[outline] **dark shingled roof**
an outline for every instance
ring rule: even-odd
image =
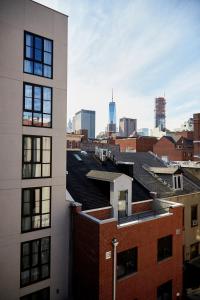
[[[72,197],[75,201],[81,203],[83,210],[92,209],[108,206],[110,205],[110,183],[105,181],[101,181],[87,178],[87,174],[92,170],[119,173],[125,173],[119,166],[115,165],[110,159],[103,163],[97,158],[95,156],[93,152],[89,152],[86,154],[80,151],[67,151],[67,169],[68,173],[67,178],[67,189]],[[149,199],[149,192],[141,184],[136,181],[132,181],[132,201],[140,201]]]
[[[115,153],[114,155],[115,161],[128,162],[134,163],[133,170],[133,178],[135,179],[149,191],[157,193],[158,197],[166,197],[176,195],[187,194],[200,191],[200,181],[194,180],[191,175],[190,178],[186,172],[183,173],[183,190],[174,190],[172,187],[172,174],[156,174],[152,172],[150,167],[160,168],[167,167],[164,162],[155,155],[149,152],[145,153],[144,152],[130,153],[120,152],[122,153]],[[179,172],[182,172],[181,168]]]

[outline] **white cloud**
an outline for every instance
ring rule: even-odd
[[[200,63],[199,52],[200,40],[198,35],[200,24],[198,13],[199,4],[195,1],[171,1],[127,0],[109,1],[71,0],[41,1],[46,5],[50,5],[69,14],[69,72],[68,115],[72,116],[79,108],[95,109],[97,118],[97,132],[105,128],[108,117],[108,103],[113,86],[117,104],[117,117],[125,116],[138,118],[139,127],[153,127],[154,117],[154,98],[166,91],[167,101],[167,121],[170,127],[177,127],[184,121],[185,117],[191,116],[197,107],[198,96],[200,92],[199,84],[200,78]],[[174,116],[177,111],[179,116]]]

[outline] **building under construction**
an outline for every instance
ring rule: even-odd
[[[166,127],[166,118],[165,111],[166,99],[163,97],[157,97],[159,98],[155,98],[155,127],[158,127],[161,131],[165,131]]]

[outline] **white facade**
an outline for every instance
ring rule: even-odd
[[[68,222],[69,218],[68,211],[68,205],[65,199],[66,181],[65,173],[66,167],[65,139],[67,94],[67,16],[29,0],[0,0],[0,7],[0,125],[0,137],[1,141],[0,152],[0,279],[0,299],[16,300],[23,296],[48,287],[50,288],[50,300],[67,300],[68,288]],[[22,189],[26,188],[51,186],[51,224],[49,228],[36,230],[25,233],[21,233],[22,205]],[[23,88],[24,82],[44,86],[51,87],[53,92],[52,103],[52,128],[35,127],[22,125],[23,102]],[[21,249],[22,243],[40,239],[50,236],[50,274],[49,278],[29,284],[25,287],[20,287],[21,261]],[[51,153],[52,157],[51,176],[47,178],[22,179],[22,163],[23,151],[22,139],[23,135],[32,136],[47,136],[52,138],[52,144]],[[23,73],[24,49],[24,30],[45,38],[53,40],[53,79]]]

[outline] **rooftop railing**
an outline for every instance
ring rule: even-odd
[[[126,223],[133,222],[135,221],[139,223],[140,222],[144,221],[149,218],[155,218],[161,215],[163,215],[169,213],[169,207],[165,208],[164,208],[156,210],[152,210],[138,213],[132,214],[132,215],[121,218],[119,218],[118,223],[121,224]]]

